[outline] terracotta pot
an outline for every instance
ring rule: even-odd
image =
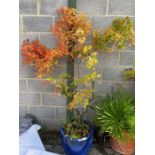
[[[130,138],[129,137],[126,133],[124,136],[125,136],[123,141],[120,141],[115,138],[111,138],[111,145],[112,149],[121,154],[126,155],[132,155],[134,153],[135,147],[135,140],[133,137],[132,139]]]

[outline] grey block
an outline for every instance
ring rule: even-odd
[[[96,16],[90,17],[92,23],[92,27],[93,29],[104,30],[111,26],[113,21],[114,20],[118,18],[125,18],[125,16],[124,15],[121,15],[117,16]],[[134,18],[132,17],[133,18],[130,17],[134,24]]]
[[[51,85],[44,82],[46,81],[43,80],[33,79],[29,79],[28,82],[28,91],[31,92],[52,92],[53,89]]]
[[[55,108],[51,107],[37,106],[32,106],[34,107],[30,107],[30,113],[39,118],[55,118]]]
[[[50,32],[50,28],[53,23],[53,19],[52,17],[48,17],[32,16],[26,16],[28,17],[23,17],[23,22],[24,32]]]
[[[79,68],[76,64],[74,67],[74,71],[75,77],[79,77],[77,76],[82,77],[87,74],[90,74],[92,72],[90,70],[86,69],[85,65],[79,65]],[[101,73],[101,66],[97,66],[96,64],[96,72]]]
[[[46,118],[41,120],[43,120],[43,126],[50,129],[56,129],[56,130],[60,129],[61,125],[62,127],[63,120],[56,119],[52,119]]]
[[[39,38],[39,35],[35,34],[20,34],[19,37],[19,45],[21,46],[23,42],[23,41],[27,39],[31,41],[37,39],[35,38]]]
[[[66,100],[64,96],[56,94],[42,94],[42,104],[46,105],[55,106],[62,106],[66,105]]]
[[[61,119],[65,119],[67,114],[67,110],[66,106],[62,106],[64,107],[56,107],[56,118]]]
[[[112,23],[112,21],[117,17],[112,17],[98,16],[93,16],[95,17],[91,17],[92,24],[92,28],[95,29],[103,30],[104,29],[108,28]]]
[[[19,94],[19,102],[20,104],[31,105],[39,105],[40,103],[40,94],[34,93],[26,93],[24,92],[23,94],[23,92]]]
[[[105,95],[113,90],[116,90],[117,86],[117,83],[116,82],[112,82],[100,81],[101,80],[95,82],[95,93],[96,95],[105,96]]]
[[[109,14],[114,15],[134,15],[135,13],[135,0],[110,0],[109,3]]]
[[[26,91],[26,80],[20,79],[19,82],[19,91]]]
[[[124,49],[123,52],[133,52],[134,54],[135,50],[134,48],[129,48],[131,49]]]
[[[19,33],[22,32],[22,24],[20,16],[19,19]]]
[[[102,78],[103,80],[107,80],[118,81],[123,81],[122,72],[125,68],[115,67],[111,68],[103,68],[102,71],[103,69],[102,73],[103,71]]]
[[[64,57],[60,59],[58,63],[58,65],[61,65],[66,66],[67,59],[68,58]]]
[[[134,66],[135,62],[135,54],[132,52],[121,52],[120,54],[120,58],[119,65],[122,66]]]
[[[37,0],[19,0],[19,14],[37,14]]]
[[[52,72],[51,74],[53,78],[54,77],[57,78],[62,74],[66,73],[66,65],[59,65],[55,66],[55,67]]]
[[[100,51],[97,56],[99,64],[100,65],[103,67],[107,67],[118,66],[119,60],[119,53],[117,52],[104,52]]]
[[[121,87],[132,94],[133,95],[135,95],[135,83],[133,82],[122,82],[124,83],[119,83],[118,82],[117,87]]]
[[[45,14],[56,15],[57,14],[57,10],[62,6],[67,6],[67,0],[41,0],[41,7],[40,12],[41,14]]]
[[[86,120],[92,122],[94,121],[96,115],[95,111],[89,108],[88,112],[86,114]]]
[[[20,105],[19,108],[19,115],[22,116],[23,116],[28,113],[28,111],[27,106],[24,106]]]
[[[82,12],[86,13],[90,15],[102,15],[106,13],[106,0],[94,0],[96,1],[92,0],[77,0],[77,9]]]
[[[40,36],[40,40],[44,45],[45,43],[46,47],[51,48],[55,48],[56,46],[56,40],[53,34],[41,34]]]
[[[22,78],[34,78],[36,73],[35,66],[33,65],[20,65],[19,68],[19,77]]]

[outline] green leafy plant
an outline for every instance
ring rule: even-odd
[[[87,112],[94,95],[94,84],[96,79],[99,78],[99,74],[96,71],[96,66],[98,62],[97,58],[97,54],[96,50],[102,49],[107,50],[112,50],[125,47],[128,42],[131,46],[134,42],[134,36],[133,25],[130,19],[127,17],[123,19],[117,18],[119,19],[114,20],[112,26],[100,34],[98,31],[95,31],[93,37],[93,46],[85,44],[86,40],[89,35],[91,31],[91,25],[90,21],[87,16],[79,12],[75,9],[72,9],[63,7],[59,9],[59,15],[56,24],[50,29],[57,38],[57,44],[55,49],[48,48],[44,45],[37,39],[33,41],[25,40],[21,48],[22,51],[23,61],[24,64],[34,64],[36,71],[36,76],[39,78],[44,78],[47,82],[55,87],[56,92],[61,94],[71,99],[67,105],[67,109],[74,112],[74,116],[71,120],[67,120],[63,125],[64,131],[67,135],[73,138],[81,138],[88,135],[90,128],[89,124],[84,121],[83,122],[84,116]],[[70,77],[70,75],[66,73],[57,75],[57,77],[54,77],[52,72],[55,68],[59,61],[62,57],[66,57],[74,63],[74,59],[80,60],[77,65],[78,67],[78,77]],[[79,69],[80,63],[80,61],[88,73],[81,77],[79,75]],[[82,112],[78,110],[79,105],[82,109],[83,108]],[[68,79],[73,79],[70,83]],[[69,91],[73,88],[73,91]]]
[[[111,26],[107,29],[101,31],[95,30],[94,29],[93,36],[93,49],[98,50],[113,51],[119,49],[125,48],[128,45],[134,46],[135,41],[134,40],[134,35],[135,37],[134,30],[134,26],[132,20],[128,17],[124,18],[118,18],[113,21]]]
[[[135,72],[134,68],[130,68],[123,70],[122,74],[124,79],[127,80],[135,80]]]
[[[134,108],[134,99],[132,95],[122,89],[119,89],[115,92],[113,92],[102,98],[97,104],[95,108],[96,112],[96,118],[95,122],[96,124],[100,129],[100,133],[103,134],[104,132],[108,132],[110,136],[116,138],[119,140],[123,140],[123,136],[125,132],[127,134],[131,137],[134,137],[135,122],[134,117],[135,119]]]
[[[85,122],[82,120],[81,119],[79,123],[79,120],[75,119],[73,119],[71,120],[66,121],[63,125],[63,127],[65,130],[64,129],[65,134],[70,136],[70,137],[74,139],[78,139],[86,136],[89,134],[90,130],[89,124]]]
[[[72,98],[67,105],[67,109],[74,112],[74,118],[65,122],[63,126],[64,128],[64,132],[69,136],[75,138],[80,138],[88,135],[89,131],[89,125],[83,121],[83,116],[87,113],[94,91],[93,84],[99,76],[95,69],[96,64],[98,63],[97,58],[97,54],[90,45],[86,45],[85,42],[87,37],[91,31],[91,25],[90,21],[85,14],[79,13],[76,9],[63,7],[58,10],[59,14],[58,19],[55,25],[50,29],[57,38],[57,45],[55,49],[49,49],[38,40],[32,41],[27,40],[23,42],[22,49],[22,53],[23,59],[24,64],[34,64],[38,78],[43,78],[50,84],[55,87],[55,91],[63,95],[67,98]],[[58,63],[60,58],[67,57],[73,64],[75,59],[78,59],[89,73],[81,77],[79,75],[76,77],[71,77],[69,74],[65,73],[57,75],[57,77],[54,77],[52,72]],[[84,109],[81,113],[78,109],[79,106]],[[80,63],[78,63],[78,74],[79,72],[79,67]],[[72,78],[71,82],[65,82]],[[70,91],[72,87],[74,91]]]

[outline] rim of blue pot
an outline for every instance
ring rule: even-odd
[[[90,126],[90,130],[91,129],[88,135],[88,136],[81,138],[78,139],[72,138],[67,135],[65,135],[64,130],[62,127],[60,130],[61,134],[66,138],[68,138],[68,139],[73,141],[76,142],[80,142],[85,141],[91,137],[92,137],[94,128],[92,124],[90,123],[89,122]]]

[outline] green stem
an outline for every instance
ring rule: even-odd
[[[73,86],[74,80],[74,60],[72,60],[68,55],[67,60],[67,72],[68,76],[67,81],[67,85],[69,89],[68,92],[69,94],[73,94],[74,90],[74,84]],[[73,109],[72,111],[67,110],[67,119],[69,120],[73,118],[74,113]],[[73,99],[73,95],[69,96],[67,96],[67,104],[69,104]]]
[[[75,60],[71,59],[72,58],[68,56],[67,59],[67,73],[69,76],[67,79],[67,84],[69,88],[69,93],[73,94],[74,90],[74,86],[70,86],[74,83],[74,61]],[[76,0],[68,0],[68,7],[72,8],[76,8]],[[67,118],[68,120],[73,118],[74,114],[74,111],[71,111],[67,110]],[[72,101],[73,97],[73,95],[71,96],[67,96],[67,104],[68,104]],[[71,52],[73,51],[71,50],[70,50]]]
[[[68,0],[68,7],[72,8],[76,8],[76,0]]]

